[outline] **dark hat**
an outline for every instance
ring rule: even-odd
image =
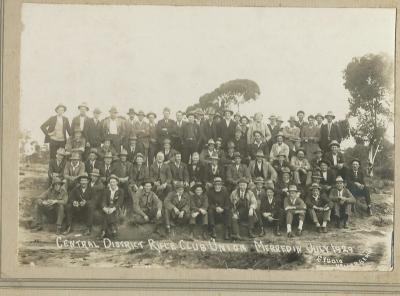
[[[114,174],[113,174],[109,177],[108,181],[110,181],[111,179],[115,179],[119,184],[119,178]]]
[[[150,185],[153,186],[154,184],[154,182],[150,179],[146,179],[140,184],[143,186],[148,183],[152,184]]]
[[[279,131],[275,136],[276,139],[278,136],[283,136],[281,137],[285,138],[285,136],[282,131]]]
[[[60,155],[65,156],[66,154],[65,148],[61,147],[57,149],[56,153]]]
[[[88,179],[86,180],[90,181],[90,177],[89,176],[86,172],[78,176],[76,180],[77,180],[78,184],[79,183],[81,179]]]
[[[280,151],[277,156],[279,157],[282,156],[286,158],[287,155],[284,153],[286,152]]]
[[[270,190],[274,192],[275,192],[275,190],[273,186],[266,186],[265,189],[265,191]]]
[[[257,151],[255,156],[258,157],[262,157],[263,158],[265,156],[262,150],[259,150]]]
[[[290,169],[288,167],[283,167],[281,170],[282,174],[285,173],[291,174],[289,173],[291,172]]]
[[[215,113],[213,116],[213,119],[218,118],[216,117],[222,118],[220,114],[219,113]]]
[[[54,177],[52,180],[52,181],[51,185],[53,186],[57,184],[63,184],[63,180],[62,182],[61,178],[57,177]]]
[[[358,162],[359,165],[361,165],[361,163],[360,159],[356,158],[353,158],[351,162],[351,163]]]
[[[93,153],[97,156],[99,156],[99,154],[97,148],[91,148],[89,152],[89,154]]]
[[[78,109],[82,108],[80,107],[86,108],[87,111],[89,111],[89,108],[86,102],[81,103],[79,106],[78,104]]]
[[[264,178],[262,177],[257,177],[254,181],[255,184],[260,183],[264,183]]]
[[[133,108],[129,108],[127,115],[136,115],[137,114],[134,110]]]
[[[335,116],[332,111],[328,111],[326,115],[325,114],[325,118],[330,117],[332,117],[334,120]]]
[[[315,118],[322,117],[320,118],[324,118],[324,117],[321,113],[317,113],[315,116]]]
[[[338,141],[334,140],[330,142],[329,147],[334,146],[340,147],[340,145]]]
[[[125,149],[121,149],[120,154],[119,152],[119,156],[127,156],[128,154],[128,153]]]
[[[224,113],[228,112],[232,115],[235,113],[231,110],[226,108],[226,109],[223,110],[223,114],[226,114]]]
[[[196,189],[200,187],[200,189],[201,187],[204,193],[205,189],[203,185],[201,184],[203,183],[197,183],[195,184],[189,189],[193,192],[195,192]]]
[[[288,121],[288,122],[292,122],[292,121],[296,122],[296,120],[294,116],[290,116],[289,120]]]
[[[302,147],[298,147],[300,148],[295,148],[297,149],[296,154],[298,154],[301,150],[305,155],[306,152],[304,148]]]
[[[151,115],[155,116],[153,117],[156,118],[157,118],[157,115],[153,112],[149,112],[146,116],[147,118]]]
[[[240,152],[236,151],[235,153],[234,151],[233,157],[236,158],[241,158],[241,156]]]
[[[315,148],[317,149],[312,153],[314,154],[319,153],[317,152],[323,153],[322,149],[318,147],[319,148]]]
[[[133,140],[137,140],[137,136],[136,135],[132,135],[129,137],[129,141]]]
[[[243,115],[242,117],[241,115],[240,121],[243,119],[247,119],[248,122],[249,120],[249,118],[248,117]]]
[[[192,116],[195,117],[195,113],[193,112],[188,112],[187,114],[186,112],[186,117]]]
[[[141,110],[136,114],[139,116],[141,116],[145,117],[146,116],[143,110]]]
[[[182,181],[177,181],[174,186],[176,188],[174,189],[179,189],[184,188],[184,185]]]
[[[319,162],[319,166],[320,165],[323,163],[325,163],[328,167],[332,165],[331,164],[329,160],[323,158],[323,160],[322,158]]]
[[[222,144],[222,140],[223,141],[221,137],[218,137],[216,140],[216,142],[221,142]]]
[[[288,190],[289,192],[293,191],[298,192],[297,186],[293,184],[294,185],[289,185]]]
[[[63,104],[58,104],[55,108],[56,113],[59,108],[63,108],[65,112],[67,109],[67,107]]]
[[[304,115],[306,113],[302,110],[299,110],[297,113],[297,115],[301,113]]]
[[[279,114],[276,118],[276,122],[277,121],[283,122],[283,120],[281,116]]]
[[[322,179],[322,177],[319,171],[313,171],[311,178],[315,178]]]
[[[81,153],[74,153],[76,152],[72,153],[71,158],[70,156],[70,160],[80,160],[81,159],[80,154]]]
[[[344,182],[343,178],[340,176],[338,176],[335,181],[336,181],[336,183],[340,182]]]
[[[260,134],[261,137],[262,135],[261,131],[257,130],[255,130],[254,132],[253,130],[253,135],[254,137],[256,133]]]
[[[112,140],[110,135],[105,135],[103,142],[107,141],[111,141]]]
[[[223,183],[223,181],[221,177],[215,177],[213,181],[214,185],[216,183]]]
[[[277,119],[277,116],[275,114],[271,114],[269,117],[269,119]]]
[[[96,168],[94,168],[90,174],[90,176],[95,176],[99,177],[100,175],[100,170]]]
[[[249,184],[248,183],[248,182],[245,178],[241,178],[238,180],[238,184],[243,183]]]

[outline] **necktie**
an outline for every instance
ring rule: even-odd
[[[328,136],[330,136],[331,126],[331,124],[328,124]]]
[[[161,167],[161,165],[158,165],[158,179],[160,179]]]
[[[355,171],[355,178],[357,178],[357,173],[359,172]]]

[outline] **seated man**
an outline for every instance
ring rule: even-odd
[[[227,148],[226,153],[223,153],[222,155],[221,162],[220,162],[224,169],[226,171],[229,166],[235,163],[235,144],[231,141],[230,140],[227,144]]]
[[[320,191],[322,189],[318,184],[314,183],[311,186],[311,194],[306,197],[307,210],[313,222],[316,226],[318,233],[327,233],[327,224],[330,220],[331,211],[332,207],[332,203],[326,194]],[[321,221],[322,223],[322,228],[321,225]]]
[[[288,191],[289,187],[292,183],[291,171],[290,170],[288,167],[286,167],[282,169],[282,176],[280,180],[279,179],[276,185],[276,192],[279,199],[283,202],[285,199],[285,198],[289,196],[289,192]]]
[[[135,158],[134,161],[135,161],[132,167],[130,172],[129,183],[130,188],[132,192],[133,193],[137,192],[141,187],[143,182],[149,178],[149,170],[148,166],[144,163],[145,157],[142,153],[137,153]]]
[[[98,153],[96,148],[91,148],[89,152],[88,158],[85,163],[85,168],[87,173],[90,174],[93,170],[94,169],[100,169],[102,165],[102,163],[98,160]]]
[[[78,177],[77,181],[79,185],[72,190],[69,196],[69,199],[66,207],[67,219],[67,226],[66,230],[63,234],[65,235],[70,233],[72,230],[73,215],[78,214],[86,218],[87,228],[83,235],[90,235],[92,230],[94,210],[95,208],[94,193],[93,189],[88,186],[90,179],[86,172]]]
[[[229,194],[225,187],[223,187],[223,183],[221,177],[214,178],[213,187],[208,190],[207,193],[209,206],[208,213],[209,220],[208,222],[210,227],[211,233],[211,238],[216,238],[215,226],[218,219],[224,224],[225,230],[225,240],[229,240],[230,238],[229,234],[230,230],[229,219],[229,213],[230,205]]]
[[[124,205],[123,203],[124,213],[131,215],[133,207],[132,204],[132,193],[129,187],[129,179],[133,164],[131,162],[127,161],[127,157],[128,153],[125,149],[121,149],[119,155],[119,160],[114,161],[112,165],[112,172],[118,177],[119,181],[118,185],[123,191],[125,195],[124,198]]]
[[[162,222],[162,202],[152,190],[153,184],[151,180],[148,179],[142,182],[143,189],[136,192],[133,198],[133,211],[132,222],[136,224],[154,223],[157,225],[153,232],[160,234],[159,227]]]
[[[52,181],[54,177],[59,177],[57,178],[63,179],[64,170],[66,163],[65,156],[65,152],[64,148],[58,148],[56,154],[56,158],[54,159],[50,159],[48,171],[49,183],[49,187],[52,183]]]
[[[127,155],[127,160],[132,163],[133,163],[138,153],[139,154],[145,155],[146,152],[145,147],[143,143],[137,141],[137,136],[135,135],[131,135],[129,138],[129,143],[125,148],[128,154]],[[146,160],[146,158],[143,159]]]
[[[189,187],[189,175],[187,167],[187,165],[181,161],[182,155],[181,157],[181,153],[177,151],[173,160],[169,163],[171,172],[172,180],[172,182],[173,186],[177,182],[183,182],[185,188]]]
[[[248,230],[249,238],[256,238],[253,232],[255,223],[257,222],[256,212],[257,206],[257,201],[252,191],[248,189],[248,184],[245,179],[241,179],[238,183],[238,188],[233,191],[230,196],[230,207],[231,211],[230,215],[231,227],[232,231],[231,238],[236,239],[241,239],[239,232],[239,225],[244,222],[248,222]]]
[[[241,154],[242,158],[242,162],[247,165],[249,164],[250,158],[248,155],[248,147],[246,139],[246,136],[242,136],[242,129],[238,127],[235,132],[235,138],[231,141],[234,143],[236,150],[237,151]]]
[[[72,137],[69,137],[67,141],[66,140],[65,150],[70,153],[72,153],[74,151],[79,151],[82,155],[85,151],[86,147],[86,139],[82,136],[82,132],[79,126],[74,129],[74,133]]]
[[[183,184],[178,182],[175,186],[175,190],[171,192],[167,196],[164,201],[165,215],[166,230],[168,235],[170,234],[171,230],[170,231],[172,221],[182,224],[188,224],[190,217],[190,196],[188,192],[184,192],[184,188]]]
[[[212,184],[215,177],[220,177],[223,181],[225,178],[225,176],[223,168],[219,165],[219,158],[217,154],[213,154],[211,158],[212,163],[207,165],[205,169],[205,176],[206,188],[207,190],[212,187]]]
[[[100,239],[101,239],[107,236],[113,239],[117,238],[118,230],[118,218],[120,214],[124,200],[124,194],[123,190],[118,187],[119,178],[115,175],[110,175],[107,188],[103,191],[102,204],[103,220],[102,227],[100,235]]]
[[[165,138],[163,142],[163,146],[161,150],[161,152],[164,156],[164,162],[169,164],[174,158],[177,151],[171,147],[171,141],[169,138]]]
[[[192,187],[195,183],[200,183],[204,184],[205,179],[204,178],[205,168],[203,164],[199,161],[199,156],[198,152],[194,152],[191,157],[191,163],[188,167],[189,181],[189,186]]]
[[[106,154],[109,155],[111,154],[111,158],[112,158],[117,155],[117,153],[115,149],[112,145],[111,142],[111,138],[108,136],[106,136],[103,142],[103,143],[98,151],[98,159],[99,161],[103,161]]]
[[[196,184],[190,189],[193,193],[190,197],[190,236],[193,240],[194,236],[194,228],[197,223],[201,223],[203,230],[202,235],[203,239],[208,240],[208,198],[206,194],[205,195],[205,190],[202,184]]]
[[[268,186],[265,190],[266,194],[262,196],[260,208],[259,212],[260,212],[262,226],[262,235],[265,235],[264,226],[267,224],[274,226],[274,231],[276,236],[281,236],[280,229],[280,225],[282,222],[283,217],[282,213],[283,211],[281,207],[282,203],[280,199],[275,196],[275,192],[273,186]]]
[[[278,181],[277,180],[277,174],[275,170],[271,164],[265,159],[264,158],[264,154],[261,150],[256,153],[256,160],[254,160],[250,161],[249,167],[250,173],[252,180],[253,180],[258,177],[263,177],[265,181],[266,180],[271,180],[274,182]]]
[[[341,224],[343,221],[343,228],[348,228],[348,218],[351,211],[351,207],[356,201],[354,197],[348,189],[344,187],[344,179],[339,175],[336,179],[336,187],[331,189],[329,196],[330,200],[334,203],[334,209],[335,209],[334,213],[336,217],[336,224],[337,228],[341,228]]]
[[[321,190],[328,194],[328,196],[331,189],[335,184],[336,176],[334,171],[329,168],[330,164],[330,162],[324,159],[320,161],[320,171],[321,177],[320,182]]]
[[[344,180],[346,180],[347,168],[344,164],[345,162],[343,154],[340,151],[340,143],[335,140],[333,140],[329,145],[330,151],[325,154],[324,157],[331,165],[331,170],[332,168],[335,172],[336,177],[337,176],[341,176]]]
[[[243,178],[248,182],[250,182],[251,178],[250,173],[246,165],[241,163],[241,156],[239,152],[234,152],[234,164],[228,166],[226,172],[226,184],[228,191],[233,191],[236,187],[238,183],[239,180]]]
[[[288,192],[289,196],[285,198],[284,203],[284,209],[286,213],[287,235],[289,237],[293,237],[292,230],[292,225],[294,216],[298,216],[299,221],[297,235],[300,236],[302,235],[302,229],[305,217],[306,209],[306,205],[302,199],[298,196],[299,192],[296,185],[289,185]]]
[[[312,170],[319,169],[320,165],[320,162],[323,158],[323,151],[319,147],[312,153],[314,154],[314,158],[312,159],[310,163],[311,167]]]
[[[170,167],[167,163],[164,162],[164,154],[160,151],[156,156],[156,161],[150,166],[149,170],[149,174],[150,178],[154,184],[154,188],[153,190],[159,198],[163,201],[165,197],[171,189],[171,185],[172,177]]]
[[[281,153],[285,154],[287,160],[289,161],[289,146],[285,143],[284,142],[284,135],[282,132],[278,132],[275,137],[275,143],[272,145],[270,153],[270,158],[269,156],[270,161],[272,161],[276,159],[278,159],[278,155]]]
[[[64,174],[63,174],[66,181],[66,186],[67,192],[69,192],[78,184],[77,181],[78,176],[79,176],[85,173],[85,166],[83,162],[81,162],[81,157],[79,153],[78,153],[73,152],[71,156],[70,160],[66,165],[64,169]]]
[[[100,178],[104,185],[107,185],[109,180],[109,178],[113,173],[114,168],[112,165],[113,159],[113,155],[111,152],[107,152],[104,156],[103,158],[104,162],[102,162],[100,169]]]
[[[280,152],[277,157],[277,159],[273,160],[272,165],[277,173],[277,178],[280,179],[281,179],[282,175],[282,172],[283,168],[287,168],[290,167],[290,163],[286,160],[286,156],[285,153],[281,152]]]
[[[68,201],[68,195],[66,191],[62,187],[63,183],[61,179],[57,177],[54,177],[51,184],[50,188],[40,195],[35,204],[36,222],[35,230],[38,231],[42,230],[43,214],[55,211],[57,215],[57,220],[56,224],[57,234],[61,233],[62,224],[64,217],[64,208]]]
[[[204,165],[210,164],[212,155],[216,153],[215,147],[215,143],[213,139],[211,138],[210,138],[207,143],[206,148],[202,150],[199,156],[200,160],[200,162]]]
[[[103,183],[100,179],[100,170],[96,168],[95,167],[89,175],[90,177],[90,181],[88,185],[94,192],[93,196],[93,200],[96,210],[96,208],[100,208],[102,196],[104,188],[105,188]]]
[[[362,171],[360,169],[360,165],[361,163],[359,159],[353,159],[351,165],[352,163],[352,168],[348,174],[347,175],[347,187],[354,197],[358,198],[363,196],[366,200],[367,206],[367,211],[370,216],[372,215],[370,193],[368,188],[365,183],[364,179],[364,175]]]
[[[305,157],[305,152],[304,148],[298,148],[297,151],[297,155],[292,157],[291,160],[291,168],[293,171],[293,175],[294,181],[296,185],[304,187],[306,184],[307,177],[309,172],[311,173],[310,169],[310,165],[308,161]]]
[[[254,139],[253,143],[249,144],[249,155],[252,161],[253,159],[253,162],[256,158],[256,154],[259,152],[257,151],[262,151],[264,155],[269,155],[269,148],[268,144],[264,141],[263,140],[263,136],[261,132],[257,130],[256,129],[253,133]]]

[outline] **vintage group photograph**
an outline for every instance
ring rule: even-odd
[[[393,267],[394,176],[395,172],[394,103],[395,9],[290,8],[111,5],[85,5],[23,4],[22,13],[19,133],[19,203],[18,264],[24,267],[166,268],[292,270],[333,270],[390,271]]]

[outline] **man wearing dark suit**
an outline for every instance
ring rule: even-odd
[[[175,150],[182,152],[183,148],[183,129],[187,122],[183,121],[183,112],[181,111],[177,111],[176,114],[176,124],[174,130],[173,130],[171,135],[172,145]]]
[[[164,107],[163,114],[164,118],[158,121],[156,128],[156,132],[159,145],[159,148],[161,148],[164,142],[164,139],[171,137],[173,135],[176,128],[176,123],[175,121],[170,119],[170,109],[166,107],[165,109]]]
[[[172,177],[171,170],[169,164],[164,163],[164,153],[159,152],[156,157],[156,161],[150,166],[149,170],[149,174],[150,178],[154,184],[154,191],[159,198],[163,201],[165,197],[171,189],[171,185]]]
[[[119,155],[119,160],[113,162],[112,167],[113,174],[114,174],[118,177],[119,181],[119,187],[122,188],[125,194],[125,198],[124,196],[125,201],[124,205],[129,214],[131,213],[133,209],[132,204],[132,193],[129,187],[129,179],[133,164],[131,162],[127,161],[127,154],[126,150],[122,149]]]
[[[282,172],[283,168],[290,168],[290,164],[286,159],[286,154],[282,152],[281,151],[278,155],[278,159],[273,160],[272,165],[277,173],[278,177],[278,179],[281,179],[282,175]]]
[[[166,228],[167,234],[170,234],[171,219],[172,220],[181,224],[188,224],[190,217],[190,193],[184,192],[184,188],[182,183],[178,182],[175,187],[175,190],[169,193],[164,202],[165,214],[165,218]]]
[[[151,112],[147,114],[147,116],[149,123],[149,140],[148,159],[148,167],[149,165],[150,167],[154,160],[156,154],[159,148],[157,141],[157,130],[155,120],[157,115],[153,112]]]
[[[343,228],[348,228],[347,224],[351,209],[352,206],[356,201],[354,197],[348,189],[344,187],[344,179],[339,175],[336,179],[336,186],[330,191],[329,196],[330,200],[334,203],[334,207],[335,211],[334,212],[337,219],[336,224],[337,228],[341,228],[341,222],[343,222]]]
[[[208,142],[209,139],[215,139],[217,136],[216,125],[213,119],[213,115],[212,114],[208,114],[208,118],[205,120],[201,122],[199,130],[200,136],[199,147],[199,151],[201,151],[205,146]]]
[[[274,231],[276,236],[281,236],[280,229],[280,225],[283,221],[283,210],[281,206],[283,202],[275,194],[274,188],[272,186],[268,186],[265,190],[265,195],[262,196],[261,201],[260,208],[259,210],[263,226],[262,229],[263,234],[265,234],[264,229],[265,224],[271,224],[275,228]]]
[[[195,118],[194,113],[189,113],[188,115],[187,113],[188,121],[183,126],[181,130],[182,142],[183,143],[182,150],[182,161],[187,164],[189,163],[190,157],[194,152],[198,151],[198,143],[200,135],[199,130],[199,126],[195,122]]]
[[[102,166],[102,162],[98,160],[97,161],[98,155],[98,153],[96,148],[91,148],[89,154],[88,159],[85,163],[86,172],[89,174],[91,174],[94,168],[101,170],[100,169]]]
[[[228,142],[229,141],[234,139],[235,132],[237,125],[237,123],[231,118],[233,114],[233,111],[229,110],[225,110],[224,113],[224,119],[223,119],[218,123],[217,130],[217,136],[222,138],[222,144],[225,148]]]
[[[346,179],[347,169],[344,164],[345,162],[343,154],[339,151],[340,147],[340,144],[336,141],[332,141],[329,146],[330,150],[329,152],[325,153],[324,158],[331,164],[331,168],[335,171],[336,176],[340,175],[343,179]]]
[[[242,137],[242,130],[238,128],[235,132],[235,136],[233,140],[231,141],[233,142],[235,146],[235,150],[239,152],[242,157],[242,163],[246,164],[247,166],[249,163],[250,159],[248,151],[248,146],[245,137]]]
[[[113,165],[112,167],[113,156],[111,152],[109,152],[104,155],[103,162],[101,165],[100,170],[100,178],[104,185],[106,185],[108,182],[110,177],[113,173]]]
[[[234,152],[234,159],[235,163],[231,165],[228,166],[226,172],[226,185],[229,191],[233,191],[237,185],[239,180],[244,178],[247,182],[250,182],[251,178],[250,173],[247,166],[246,165],[241,163],[241,156],[239,152]]]
[[[178,182],[182,182],[185,188],[189,186],[189,175],[187,167],[187,165],[181,161],[182,156],[180,152],[177,152],[174,157],[174,161],[169,163],[171,171],[172,180],[172,184],[174,185]]]
[[[130,187],[132,191],[133,192],[137,192],[142,183],[149,178],[149,169],[145,163],[144,161],[145,159],[144,155],[142,153],[138,153],[137,155],[136,153],[135,163],[134,163],[130,172],[129,183],[130,181]]]
[[[191,187],[197,183],[202,183],[204,186],[204,179],[205,167],[199,160],[199,153],[195,151],[192,155],[192,162],[188,166],[189,182],[189,186]]]
[[[99,118],[101,111],[97,108],[95,108],[93,112],[93,118],[90,119],[89,123],[89,127],[86,132],[87,133],[87,137],[86,139],[89,143],[91,148],[100,148],[101,144],[103,141],[102,124],[100,119]]]
[[[211,159],[211,163],[207,164],[205,170],[205,180],[207,189],[211,188],[214,180],[216,177],[220,177],[223,181],[225,178],[224,170],[223,168],[219,163],[219,157],[216,155],[212,155],[210,159]]]
[[[249,155],[251,159],[251,160],[255,160],[257,152],[261,150],[266,157],[268,157],[270,153],[269,152],[269,148],[267,143],[262,141],[262,136],[261,132],[256,130],[255,132],[254,130],[254,135],[255,141],[251,144],[250,144],[248,148],[249,150]]]
[[[349,173],[348,171],[346,182],[347,180],[347,187],[354,197],[358,198],[363,196],[366,200],[367,206],[367,211],[370,216],[372,215],[370,193],[368,188],[365,183],[364,178],[364,174],[360,169],[360,163],[361,163],[359,159],[353,159],[352,162],[352,168]]]
[[[91,120],[86,114],[89,110],[89,108],[86,103],[83,103],[78,106],[79,111],[79,115],[73,118],[71,125],[72,131],[73,131],[78,128],[81,130],[82,134],[85,139],[88,139],[88,132],[90,128],[90,124]]]
[[[51,117],[46,121],[42,124],[40,128],[45,135],[45,143],[49,143],[50,159],[55,159],[57,150],[60,148],[64,148],[66,143],[67,137],[67,132],[69,136],[72,134],[71,129],[68,118],[63,115],[67,109],[65,105],[59,104],[55,109],[57,115]]]
[[[329,168],[330,164],[330,162],[324,159],[323,158],[320,162],[320,173],[321,177],[320,181],[321,191],[327,194],[329,194],[329,193],[331,189],[335,184],[336,176],[335,171]]]
[[[325,152],[329,152],[329,145],[332,141],[336,140],[339,144],[341,141],[341,133],[339,127],[336,123],[332,122],[335,117],[331,111],[329,111],[327,115],[325,115],[326,120],[327,118],[327,122],[326,124],[322,124],[320,131],[320,145],[321,149]]]
[[[131,135],[129,138],[129,142],[127,146],[125,146],[125,149],[127,152],[128,153],[127,160],[133,163],[138,153],[145,155],[145,148],[143,143],[137,141],[137,136],[135,135]]]
[[[63,177],[64,170],[66,163],[65,156],[65,152],[64,148],[59,148],[56,155],[56,159],[50,159],[48,172],[49,182],[49,187],[52,183],[53,178],[57,177],[61,179],[62,181]]]

